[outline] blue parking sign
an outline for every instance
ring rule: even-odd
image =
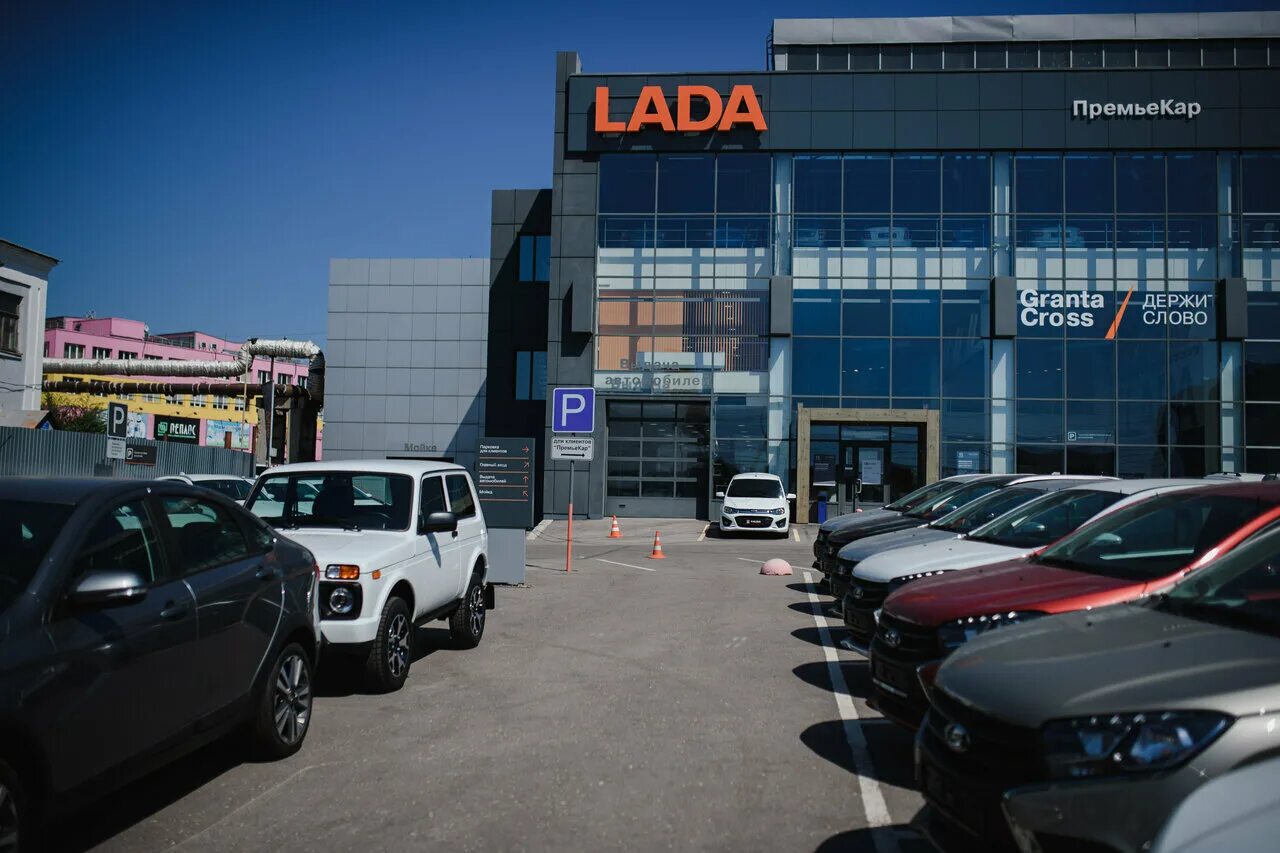
[[[594,431],[594,388],[553,388],[552,409],[552,433],[590,433]]]

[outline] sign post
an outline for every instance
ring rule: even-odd
[[[106,459],[126,459],[126,441],[128,425],[128,408],[126,404],[117,402],[109,402],[107,413],[107,438]]]
[[[552,432],[557,434],[564,433],[594,433],[595,389],[590,387],[553,388],[552,407]],[[567,458],[570,462],[570,477],[567,513],[568,517],[566,548],[566,572],[571,572],[575,467],[576,459],[590,460],[591,456],[576,455],[556,456],[555,442],[565,440],[553,437],[553,458]],[[591,438],[587,438],[587,453],[591,452]]]
[[[475,477],[475,485],[489,531],[489,580],[496,583],[518,584],[525,582],[526,554],[526,532],[533,524],[536,481],[536,443],[533,437],[486,437],[479,438]]]

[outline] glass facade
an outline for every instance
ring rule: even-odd
[[[794,406],[935,409],[941,412],[942,474],[967,470],[1192,476],[1219,470],[1272,471],[1280,465],[1280,153],[1248,151],[950,152],[929,153],[733,154],[608,154],[600,156],[597,275],[596,386],[607,393],[710,397],[712,462],[716,489],[725,472],[752,469],[790,475]],[[1218,281],[1243,276],[1248,288],[1249,338],[1243,342],[1218,339]],[[992,337],[992,278],[1016,280],[1016,337]],[[770,275],[791,276],[793,336],[770,337]]]

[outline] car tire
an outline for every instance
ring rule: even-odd
[[[484,585],[479,574],[474,574],[461,602],[456,610],[450,615],[449,626],[451,637],[456,647],[466,649],[477,648],[482,638],[486,620],[484,600]]]
[[[256,712],[251,733],[252,752],[257,757],[268,760],[279,760],[292,755],[300,749],[308,731],[313,711],[314,687],[314,674],[312,661],[299,643],[288,643],[278,654],[269,671],[256,702]]]
[[[413,656],[414,627],[410,610],[406,602],[400,597],[394,596],[389,598],[383,609],[376,637],[365,664],[366,677],[373,689],[379,692],[388,693],[398,691],[406,681]]]
[[[0,845],[6,845],[2,848],[20,853],[42,849],[40,821],[35,812],[34,804],[28,800],[24,788],[16,770],[6,760],[0,759]]]

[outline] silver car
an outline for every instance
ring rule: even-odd
[[[950,820],[989,842],[1015,842],[1024,853],[1054,849],[1141,850],[1150,845],[1175,807],[1202,784],[1262,756],[1280,744],[1280,527],[1276,524],[1188,579],[1139,603],[1049,617],[980,637],[955,652],[940,669],[930,698],[932,706],[916,740],[917,774],[927,801]]]

